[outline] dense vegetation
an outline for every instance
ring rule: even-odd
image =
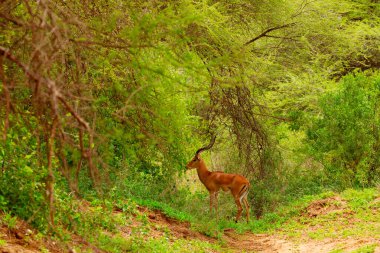
[[[251,181],[252,187],[249,199],[255,216],[260,217],[275,210],[283,204],[308,194],[317,194],[327,190],[342,191],[348,188],[371,188],[380,184],[380,46],[380,6],[377,0],[271,1],[225,0],[130,1],[114,0],[79,1],[71,0],[5,0],[0,5],[0,131],[0,211],[19,216],[43,232],[64,236],[66,229],[84,235],[94,226],[111,226],[112,220],[99,225],[96,217],[86,217],[78,211],[78,200],[83,199],[109,210],[115,207],[130,211],[137,204],[166,210],[179,219],[208,222],[214,217],[207,213],[207,193],[198,182],[188,181],[194,174],[185,171],[185,165],[197,148],[207,143],[212,135],[217,135],[217,141],[211,152],[203,154],[212,169],[243,174]],[[228,218],[235,210],[231,199],[221,197],[222,222],[218,226],[229,225]]]

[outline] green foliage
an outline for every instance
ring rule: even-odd
[[[0,195],[0,210],[1,210],[3,211],[7,209],[8,203],[8,202],[4,196]]]
[[[5,240],[1,239],[0,240],[0,247],[6,246],[7,244],[7,242]]]
[[[370,0],[284,1],[249,1],[245,0],[201,1],[141,1],[101,0],[89,1],[65,0],[53,1],[5,1],[1,9],[0,126],[0,210],[7,214],[4,222],[11,224],[11,214],[23,218],[45,233],[49,209],[54,210],[56,226],[51,232],[69,241],[71,230],[106,251],[116,252],[146,250],[180,249],[187,245],[190,251],[207,251],[213,249],[210,245],[195,241],[186,244],[182,239],[172,243],[165,238],[145,241],[137,237],[130,241],[108,235],[117,231],[119,225],[128,221],[124,215],[113,216],[114,207],[129,215],[137,215],[137,206],[142,205],[158,210],[175,219],[191,222],[194,229],[210,236],[219,237],[224,228],[233,228],[240,232],[247,230],[262,232],[276,229],[297,214],[320,193],[332,188],[342,190],[348,187],[372,187],[380,182],[380,165],[379,100],[380,90],[379,61],[379,5]],[[186,163],[207,138],[210,131],[216,131],[219,135],[210,164],[217,164],[214,169],[243,174],[251,181],[252,189],[249,195],[253,216],[262,217],[247,224],[231,222],[237,208],[230,197],[220,197],[220,221],[215,221],[215,213],[208,213],[208,196],[206,191],[189,191],[195,183],[180,184]],[[364,211],[379,204],[372,199],[377,195],[373,190],[356,191],[349,188],[341,194],[352,209],[363,219],[373,220]],[[54,200],[49,204],[46,188],[53,175],[54,179]],[[58,122],[57,131],[51,141],[49,136],[55,118]],[[53,173],[49,175],[49,160]],[[279,208],[285,203],[289,209]],[[53,151],[48,154],[50,143]]]
[[[108,200],[100,200],[96,198],[91,202],[83,200],[78,200],[65,192],[57,192],[56,199],[57,197],[56,207],[58,211],[56,215],[57,224],[55,231],[55,236],[67,242],[71,241],[71,232],[84,238],[83,239],[101,249],[110,252],[123,252],[131,250],[132,246],[132,238],[128,239],[119,234],[119,227],[128,225],[130,215],[137,213],[136,208],[136,204],[132,201],[118,201],[118,203],[111,202]],[[117,213],[113,213],[115,208],[122,211]]]
[[[368,76],[359,73],[345,77],[342,82],[342,86],[339,91],[327,94],[321,99],[321,115],[315,119],[311,126],[307,131],[311,154],[324,165],[331,185],[338,187],[356,186],[360,186],[364,187],[374,185],[378,179],[379,155],[379,122],[378,111],[379,107],[378,103],[380,82],[379,75],[375,74]]]
[[[2,215],[1,220],[1,224],[6,226],[10,229],[12,229],[16,228],[17,222],[17,217],[12,216],[11,213],[4,213],[6,214]]]
[[[28,129],[20,124],[18,124],[7,133],[7,138],[5,142],[1,142],[0,147],[0,153],[3,164],[3,169],[0,178],[0,201],[1,209],[15,214],[24,219],[29,221],[41,229],[46,229],[45,216],[46,208],[44,194],[45,186],[46,168],[39,165],[37,151],[37,145],[35,137],[28,131]],[[31,124],[34,124],[32,117],[30,120]]]

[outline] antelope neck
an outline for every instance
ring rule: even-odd
[[[198,168],[197,169],[198,176],[202,183],[204,183],[206,179],[209,175],[210,173],[207,168],[204,161],[202,160],[201,160]]]

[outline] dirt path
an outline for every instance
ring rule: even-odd
[[[287,241],[282,239],[276,238],[273,236],[265,234],[255,234],[249,233],[241,234],[237,234],[232,231],[226,231],[224,238],[226,240],[228,247],[235,252],[261,252],[265,253],[282,252],[294,252],[294,245]]]
[[[225,237],[227,240],[229,248],[236,252],[250,252],[273,253],[327,253],[336,250],[342,250],[338,252],[351,252],[364,246],[378,244],[374,252],[376,253],[380,253],[380,241],[373,239],[364,239],[360,240],[348,239],[339,239],[309,240],[305,239],[305,241],[298,243],[293,242],[271,235],[246,233],[242,235],[226,232]]]

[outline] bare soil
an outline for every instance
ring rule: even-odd
[[[342,211],[346,209],[347,207],[347,203],[338,196],[335,196],[328,198],[314,201],[305,209],[303,214],[310,217],[316,217],[321,215],[325,215],[330,213]]]
[[[0,246],[0,252],[5,253],[28,253],[41,252],[41,250],[46,249],[53,253],[60,252],[64,252],[60,248],[57,243],[47,238],[38,239],[37,232],[29,225],[25,221],[18,220],[14,228],[11,229],[4,225],[0,226],[0,239],[6,242],[5,246]]]

